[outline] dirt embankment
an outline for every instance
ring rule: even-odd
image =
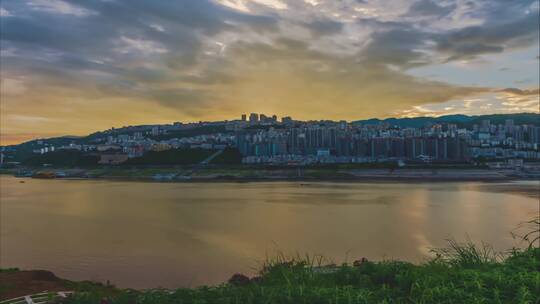
[[[4,300],[26,295],[38,293],[45,291],[63,291],[67,290],[66,285],[67,281],[57,277],[52,272],[43,270],[33,270],[29,271],[0,272],[0,300]]]

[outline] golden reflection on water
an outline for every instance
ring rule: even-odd
[[[0,266],[51,270],[61,276],[77,280],[90,279],[103,281],[108,280],[120,286],[138,288],[192,286],[221,283],[236,272],[252,273],[266,257],[282,252],[289,254],[304,253],[321,254],[336,262],[364,257],[371,259],[393,258],[420,261],[427,258],[431,248],[445,246],[445,239],[451,237],[462,241],[468,236],[475,241],[486,241],[501,250],[517,245],[509,234],[519,223],[531,218],[538,210],[538,199],[530,195],[538,185],[529,182],[492,184],[470,183],[307,183],[285,182],[253,183],[160,183],[26,179],[24,184],[14,177],[2,176],[0,180]]]

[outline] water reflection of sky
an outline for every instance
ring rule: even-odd
[[[153,183],[55,180],[27,180],[23,185],[16,178],[1,176],[1,266],[50,269],[67,278],[109,280],[121,286],[138,287],[173,287],[220,283],[236,272],[252,272],[266,256],[301,253],[321,254],[336,262],[364,257],[371,259],[395,258],[417,261],[425,259],[431,248],[445,246],[445,239],[452,237],[461,240],[485,241],[498,249],[506,249],[516,245],[509,233],[520,223],[538,211],[538,199],[522,193],[533,191],[537,185],[529,183],[501,183],[493,184],[471,183],[311,183],[307,184],[282,182],[262,183]]]

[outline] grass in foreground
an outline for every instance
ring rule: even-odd
[[[354,265],[328,266],[321,266],[323,260],[306,257],[286,258],[280,257],[266,263],[259,277],[249,279],[238,274],[227,283],[219,286],[190,289],[137,291],[133,290],[117,290],[113,293],[103,291],[98,287],[91,285],[75,287],[82,291],[67,301],[74,304],[99,303],[106,297],[106,303],[223,303],[229,304],[260,303],[323,303],[328,304],[351,303],[540,303],[540,249],[532,246],[524,250],[514,250],[506,254],[498,254],[486,246],[479,246],[450,242],[449,248],[435,251],[437,257],[430,261],[420,265],[397,261],[386,261],[380,262],[358,261]]]

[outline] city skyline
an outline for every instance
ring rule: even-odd
[[[239,119],[222,121],[188,123],[176,122],[172,124],[129,126],[114,128],[91,134],[86,137],[66,137],[36,140],[17,146],[3,146],[0,163],[14,164],[55,165],[73,166],[134,164],[159,165],[187,164],[191,161],[209,163],[205,159],[211,155],[226,155],[228,164],[302,165],[348,163],[367,164],[396,162],[403,167],[405,161],[424,164],[433,162],[470,164],[488,159],[496,161],[499,167],[502,160],[510,167],[521,166],[522,162],[516,163],[515,159],[540,160],[538,149],[540,138],[539,114],[517,114],[470,116],[451,115],[438,118],[375,120],[361,120],[352,122],[323,120],[315,121],[297,121],[288,116],[278,119],[277,115],[250,113],[241,115]],[[179,153],[188,153],[183,157],[170,157]],[[64,162],[70,158],[71,164]]]
[[[83,135],[115,126],[170,123],[174,121],[214,121],[235,118],[241,113],[262,112],[302,120],[327,119],[348,121],[371,118],[438,116],[450,114],[539,113],[538,30],[539,1],[430,1],[368,1],[216,0],[169,2],[151,1],[7,1],[0,5],[1,70],[0,145],[15,144],[34,138],[67,135]]]
[[[241,114],[236,117],[220,120],[179,121],[167,121],[167,122],[111,126],[107,128],[93,130],[87,133],[79,135],[70,134],[68,130],[64,133],[49,137],[34,137],[20,142],[9,144],[0,144],[0,146],[14,146],[28,142],[40,140],[45,140],[57,138],[83,138],[98,133],[119,130],[143,127],[152,128],[159,128],[174,126],[181,126],[190,128],[199,126],[212,125],[222,125],[244,123],[254,126],[260,125],[269,126],[273,126],[286,125],[292,123],[301,123],[318,124],[333,123],[360,124],[367,123],[367,125],[385,125],[394,126],[387,120],[392,120],[401,121],[401,119],[427,119],[427,121],[416,123],[422,125],[429,121],[433,120],[435,124],[445,123],[455,124],[461,119],[450,119],[454,117],[462,116],[471,119],[471,121],[462,121],[461,124],[471,124],[473,118],[477,119],[484,118],[494,115],[509,116],[504,118],[513,120],[510,115],[540,115],[540,113],[525,112],[521,113],[499,113],[479,115],[454,114],[433,116],[395,117],[388,117],[384,118],[372,117],[365,119],[358,119],[348,120],[342,119],[336,120],[321,118],[308,119],[306,120],[298,119],[289,115],[279,116],[275,114],[261,113],[251,113],[245,113]],[[448,118],[448,120],[436,122],[439,118]],[[399,122],[395,126],[401,126],[403,122]]]

